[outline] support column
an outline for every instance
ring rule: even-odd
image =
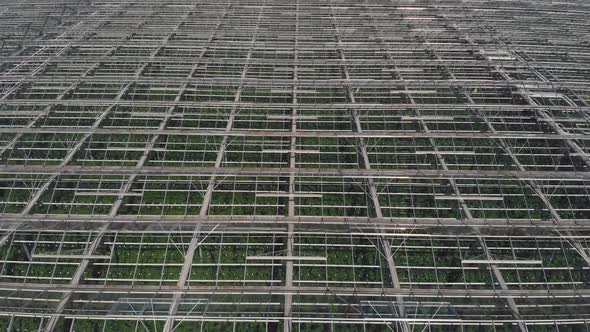
[[[178,24],[171,33],[166,36],[159,47],[152,52],[148,61],[141,66],[136,72],[134,76],[136,81],[158,53],[176,33],[182,24],[187,20],[190,13],[196,9],[197,3],[195,3]],[[73,293],[68,291],[62,297],[53,313],[42,330],[48,332],[54,331],[61,314],[70,301]],[[118,195],[116,200],[109,213],[109,217],[114,217],[121,206],[124,196],[131,188],[137,175],[131,175],[122,188]],[[85,251],[83,256],[90,256],[96,251],[102,241],[102,239],[107,232],[109,222],[103,226]],[[80,283],[87,268],[90,264],[90,258],[83,258],[77,268],[70,282],[70,286],[75,286]],[[157,141],[159,135],[154,135],[145,148],[144,154],[137,163],[136,168],[142,168],[148,157],[148,153],[153,147]],[[68,164],[79,148],[93,132],[86,134],[79,142],[74,149],[73,148],[61,164],[65,165]],[[102,121],[107,115],[116,105],[115,104],[107,108],[95,122],[93,126],[94,129],[98,128]],[[168,108],[167,112],[160,125],[161,130],[165,127],[175,108],[174,106]],[[123,97],[133,83],[133,82],[127,84],[117,96],[117,100]],[[186,83],[178,93],[175,100],[179,101],[186,88]],[[56,172],[46,183],[47,186],[61,174]],[[195,65],[189,77],[196,71],[197,66]],[[38,198],[43,194],[38,192]]]
[[[196,249],[199,245],[199,236],[202,223],[199,223],[193,232],[189,246],[184,256],[183,263],[177,284],[178,287],[184,287],[189,279],[193,260]],[[240,83],[237,91],[234,97],[234,104],[239,103],[244,86],[244,82],[247,73],[257,37],[265,6],[264,3],[260,8],[255,30],[251,40],[245,64],[240,77]],[[175,317],[183,295],[177,292],[173,297],[167,320],[164,327],[163,332],[171,332],[174,328]],[[207,216],[213,192],[216,184],[217,175],[211,175],[203,200],[200,211],[199,216]],[[227,146],[229,143],[229,136],[225,135],[218,150],[214,168],[221,167]],[[225,130],[226,134],[230,132],[233,126],[234,118],[238,111],[237,106],[233,106],[231,110]],[[226,15],[225,13],[215,29],[218,29]]]
[[[292,101],[293,107],[292,106],[291,132],[297,132],[297,107],[298,102],[297,95],[298,73],[299,17],[299,0],[296,0],[295,17],[294,56],[293,60],[294,64],[293,71]],[[296,158],[297,138],[293,135],[290,139],[289,167],[290,171],[289,176],[288,217],[295,217],[295,178]],[[293,295],[290,293],[286,293],[284,299],[284,315],[283,328],[284,332],[291,332],[292,328],[292,305]],[[290,257],[294,256],[294,224],[290,222],[287,226],[287,236],[286,255]],[[293,260],[287,260],[285,263],[285,287],[293,287],[293,275],[294,271],[293,264]]]
[[[342,61],[342,68],[345,81],[344,89],[351,104],[356,104],[355,97],[351,85],[350,75],[346,63],[346,58],[343,51],[343,47],[338,26],[335,18],[333,6],[330,3],[330,8],[332,25],[336,33],[337,49],[339,56]],[[382,249],[389,271],[392,284],[395,288],[401,288],[394,259],[391,250],[391,245],[388,239],[380,235],[379,238],[379,243]],[[368,176],[366,180],[369,193],[369,198],[372,203],[376,218],[384,218],[378,197],[378,193],[372,176]],[[369,159],[365,141],[363,137],[359,137],[357,141],[357,149],[361,156],[363,166],[365,170],[371,170],[371,164]],[[362,126],[358,112],[354,107],[349,110],[355,126],[354,131],[358,133],[363,133]],[[398,313],[400,318],[405,318],[405,309],[403,296],[396,296]],[[399,321],[398,323],[403,332],[408,332],[412,329],[406,321]],[[385,231],[382,227],[377,227],[377,232],[382,235]]]

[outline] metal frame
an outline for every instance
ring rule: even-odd
[[[0,329],[56,331],[308,331],[571,330],[590,331],[590,55],[588,45],[590,5],[583,0],[486,2],[475,1],[305,0],[144,1],[62,0],[53,3],[0,1]]]

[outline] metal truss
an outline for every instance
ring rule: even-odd
[[[11,331],[510,331],[590,331],[590,40],[590,4],[585,1],[367,0],[174,0],[104,0],[0,1],[0,329]]]

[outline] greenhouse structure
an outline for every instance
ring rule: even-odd
[[[590,1],[579,0],[0,0],[0,331],[116,332],[249,331],[263,332],[590,331]]]

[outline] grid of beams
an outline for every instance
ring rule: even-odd
[[[86,331],[252,331],[513,330],[590,330],[590,45],[589,4],[584,1],[490,1],[289,0],[158,1],[60,0],[53,3],[0,0],[0,326],[1,330]]]

